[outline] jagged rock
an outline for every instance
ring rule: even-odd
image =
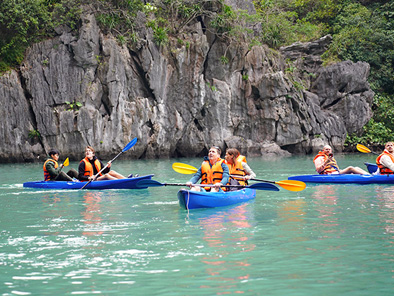
[[[91,14],[85,13],[79,34],[74,36],[67,28],[58,28],[59,36],[32,46],[27,52],[25,61],[18,73],[14,71],[0,77],[0,99],[3,107],[0,119],[3,142],[0,151],[0,162],[42,160],[49,149],[55,147],[73,160],[82,159],[85,145],[92,145],[102,159],[110,159],[136,136],[139,142],[121,158],[143,158],[197,156],[205,155],[212,144],[223,148],[236,147],[246,155],[287,156],[291,153],[309,153],[324,142],[333,145],[335,150],[342,151],[346,133],[359,131],[372,115],[371,108],[373,94],[367,82],[369,66],[365,63],[344,62],[325,68],[321,66],[320,56],[331,37],[326,37],[314,42],[289,46],[277,52],[263,46],[255,46],[251,49],[245,44],[229,48],[219,40],[213,41],[198,23],[190,24],[190,33],[182,36],[184,45],[173,39],[168,46],[158,46],[153,42],[152,31],[143,26],[144,17],[139,14],[139,41],[132,50],[119,45],[111,35],[103,35]],[[41,137],[29,138],[29,131],[38,131]],[[221,58],[226,50],[229,61],[223,65]],[[72,107],[73,103],[82,103],[81,107]],[[289,71],[288,66],[295,66],[294,72]]]

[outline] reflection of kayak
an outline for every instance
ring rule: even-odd
[[[200,192],[185,190],[181,189],[178,193],[178,199],[181,207],[186,209],[209,208],[225,206],[231,205],[247,201],[255,198],[256,194],[256,190],[248,188],[244,188],[236,191],[220,192]]]
[[[119,179],[115,180],[110,180],[94,181],[89,183],[84,189],[101,189],[99,190],[106,189],[142,189],[148,187],[136,187],[137,182],[143,180],[150,179],[155,175],[151,174],[152,175],[141,176],[134,178]],[[80,182],[58,181],[36,181],[34,182],[27,182],[23,183],[23,187],[37,188],[52,189],[81,189],[87,182]]]
[[[337,174],[332,174],[330,175],[304,175],[294,176],[287,178],[290,180],[295,180],[302,181],[308,183],[340,183],[344,184],[344,183],[367,184],[394,184],[394,175],[371,175],[349,174],[345,174],[341,175]]]

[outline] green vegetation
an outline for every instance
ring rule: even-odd
[[[18,66],[23,60],[26,48],[33,43],[40,41],[53,35],[55,27],[61,24],[69,25],[71,29],[75,29],[79,20],[80,11],[79,4],[79,0],[2,0],[0,7],[0,72],[7,71],[11,67]]]
[[[94,11],[97,21],[104,33],[112,33],[121,45],[127,46],[131,49],[141,41],[137,27],[144,25],[150,29],[153,35],[153,41],[159,46],[185,46],[188,50],[191,41],[183,38],[188,35],[189,26],[199,22],[203,29],[226,41],[227,47],[218,61],[225,65],[229,62],[227,48],[246,41],[250,48],[255,45],[266,44],[275,49],[299,41],[303,42],[314,40],[328,34],[333,35],[333,41],[329,49],[323,56],[326,65],[342,60],[365,61],[371,65],[369,81],[376,95],[374,102],[374,117],[364,128],[363,135],[350,135],[347,142],[382,143],[389,138],[394,127],[394,2],[386,0],[375,1],[365,0],[255,0],[256,15],[242,10],[237,10],[225,4],[223,0],[153,0],[149,2],[140,0],[91,0],[88,5]],[[81,0],[2,0],[0,7],[0,72],[6,71],[11,67],[17,67],[23,60],[26,48],[36,42],[55,35],[55,28],[60,25],[66,25],[76,32],[80,24]],[[290,76],[296,69],[289,63],[286,71]],[[304,88],[301,82],[293,81],[297,89]],[[42,65],[47,66],[49,62],[44,60]]]
[[[28,137],[31,139],[37,139],[35,138],[39,139],[41,136],[39,131],[35,129],[31,130],[30,130],[28,134]]]
[[[79,102],[74,100],[73,102],[65,101],[65,103],[66,103],[68,107],[67,106],[67,111],[75,111],[79,110],[79,108],[83,106],[83,104]]]

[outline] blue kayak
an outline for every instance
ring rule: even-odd
[[[368,172],[372,174],[376,172],[378,169],[378,168],[377,164],[369,163],[365,162],[364,164],[367,166]]]
[[[177,194],[180,206],[186,209],[209,208],[227,206],[239,203],[248,201],[255,198],[256,194],[256,189],[244,188],[243,189],[234,191],[222,192],[200,192],[192,191],[181,189]]]
[[[127,178],[123,179],[111,180],[93,181],[88,184],[84,189],[92,189],[96,190],[111,189],[142,189],[148,187],[137,187],[136,185],[139,181],[144,180],[150,179],[155,175],[151,174],[149,175],[141,176],[133,178]],[[34,182],[27,182],[23,183],[23,187],[33,188],[56,189],[81,189],[87,182],[81,182],[59,181],[36,181]]]
[[[304,175],[294,176],[287,178],[290,180],[295,180],[302,181],[306,183],[327,183],[348,184],[394,184],[394,175],[371,175],[349,174],[342,174],[344,175],[336,174],[332,174],[330,175]]]

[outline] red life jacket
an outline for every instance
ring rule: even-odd
[[[394,174],[394,172],[388,168],[383,166],[380,162],[381,157],[384,155],[385,155],[389,156],[392,162],[394,163],[394,156],[385,150],[384,149],[383,153],[382,153],[378,156],[376,160],[376,164],[378,165],[380,172],[380,174]]]
[[[333,157],[331,161],[327,163],[322,172],[319,173],[321,174],[330,174],[339,171],[339,168],[335,159]],[[321,151],[315,156],[316,157],[312,160],[314,161],[319,157],[324,157],[324,161],[326,161],[328,157],[328,156]]]
[[[43,166],[44,176],[44,181],[50,181],[50,175],[46,168],[46,164],[50,161],[54,162],[55,166],[55,169],[58,168],[58,164],[55,160],[51,159],[47,159],[44,164]]]

